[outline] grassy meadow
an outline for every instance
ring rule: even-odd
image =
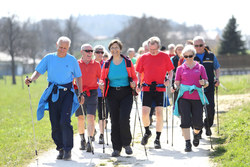
[[[29,98],[28,89],[26,85],[24,85],[24,89],[22,88],[21,77],[16,77],[17,82],[16,86],[11,84],[11,77],[7,76],[6,81],[4,77],[4,79],[0,79],[0,93],[1,91],[0,100],[0,156],[0,166],[25,166],[28,162],[35,157],[35,145],[33,137],[32,119],[31,115]],[[50,148],[56,148],[51,137],[51,128],[49,118],[49,114],[46,110],[45,117],[41,120],[37,122],[36,115],[36,111],[39,100],[44,90],[47,86],[46,76],[42,75],[36,82],[31,84],[30,88],[32,103],[33,114],[35,129],[35,133],[36,137],[38,154]],[[72,123],[75,133],[77,126],[75,116],[72,116]]]
[[[218,145],[215,149],[215,151],[211,153],[211,157],[214,162],[219,166],[226,167],[245,167],[250,166],[250,142],[249,144],[250,138],[250,103],[247,103],[240,106],[234,108],[228,112],[224,114],[220,114],[220,135],[216,142]],[[250,75],[244,75],[240,76],[221,76],[221,82],[226,89],[219,87],[219,94],[241,94],[250,93]]]

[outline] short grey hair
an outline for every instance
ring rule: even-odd
[[[96,45],[93,50],[95,51],[99,50],[103,50],[104,51],[105,50],[104,46],[100,45]]]
[[[169,49],[173,48],[174,50],[175,46],[174,44],[169,44],[168,46],[168,50]]]
[[[149,37],[148,44],[155,45],[153,44],[157,44],[160,49],[161,45],[161,42],[159,37],[155,36],[154,36],[150,38]]]
[[[201,36],[195,36],[193,40],[193,44],[195,41],[201,41],[199,40],[203,41],[204,44],[205,42],[205,41],[203,37]]]
[[[134,52],[135,52],[135,49],[133,48],[129,48],[127,51],[127,53]]]
[[[60,37],[59,37],[57,41],[57,45],[58,45],[62,42],[67,42],[69,44],[69,48],[71,44],[71,40],[67,37],[66,36],[62,36]]]
[[[196,51],[193,45],[186,45],[182,51],[182,55],[183,55],[187,52],[191,51],[193,54],[194,55],[196,55]]]
[[[142,47],[145,48],[145,46],[148,46],[148,40],[147,40],[142,43]]]
[[[88,44],[84,44],[81,46],[81,50],[84,50],[86,48],[84,47],[90,46],[92,49],[92,45]]]

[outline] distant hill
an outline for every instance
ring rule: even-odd
[[[112,37],[123,29],[127,24],[131,17],[132,16],[121,15],[117,15],[109,14],[107,15],[79,15],[77,19],[79,27],[81,27],[85,32],[89,34],[93,37],[103,36],[108,37]]]

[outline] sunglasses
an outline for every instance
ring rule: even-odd
[[[193,45],[196,47],[203,47],[203,44],[199,44],[201,45]]]
[[[95,51],[96,54],[104,54],[104,52],[102,51]]]
[[[92,52],[93,54],[93,50],[83,50],[88,53]]]
[[[191,58],[195,55],[184,55],[184,58]]]
[[[109,57],[105,55],[105,56],[102,57],[108,58]]]

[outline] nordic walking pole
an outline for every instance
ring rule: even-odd
[[[204,109],[207,120],[206,123],[207,121],[207,125],[209,128],[208,115],[207,108],[205,98],[204,90],[204,86],[202,84],[202,88],[203,100],[204,103],[203,108]],[[213,149],[212,145],[211,134],[210,137],[211,149]],[[201,77],[200,75],[200,79],[203,79]]]
[[[35,145],[35,155],[38,156],[37,148],[37,144],[35,134],[34,122],[33,117],[32,105],[31,100],[30,88],[28,84],[29,99],[30,101],[30,107],[32,120],[33,130],[33,136],[35,137],[33,137]],[[28,78],[28,76],[25,77]]]
[[[168,143],[168,110],[167,106],[168,108],[167,99],[167,86],[166,88],[166,93],[165,91],[166,95],[166,99],[165,97],[166,101],[166,126],[167,140],[167,145]]]
[[[106,102],[104,96],[103,99],[103,111],[102,109],[103,112],[103,129],[105,125],[106,134],[106,138],[107,144],[108,146],[108,137],[107,124],[108,120],[107,122],[107,118],[106,113],[107,115],[106,106]],[[104,123],[104,122],[106,122],[106,126]],[[104,143],[105,145],[105,142]]]
[[[173,141],[174,127],[174,93],[175,93],[174,91],[172,98],[172,144],[171,144],[173,148]]]
[[[139,122],[142,136],[143,138],[143,132],[142,128],[141,121],[139,113],[138,104],[137,100],[136,95],[137,94],[135,90],[133,90],[134,94],[133,92],[133,96],[136,106],[136,112],[138,115]],[[145,144],[144,146],[145,154],[148,160],[147,152]]]
[[[84,116],[85,127],[86,129],[86,119],[85,116],[86,118],[85,114],[84,109],[82,104],[80,104],[81,109]],[[90,137],[88,137],[89,142],[90,140],[91,150],[92,154],[94,154],[94,150],[92,145],[92,141]],[[78,94],[80,95],[78,82],[76,80],[76,84],[78,89]],[[87,92],[82,92],[84,97],[85,97],[85,93]],[[79,97],[80,97],[80,96],[79,95]]]
[[[133,137],[132,148],[134,145],[135,132],[136,122],[137,112],[135,112],[134,125],[133,133]]]
[[[104,111],[104,96],[102,99],[102,120],[103,134],[104,132],[104,122],[105,121],[104,114],[105,116]],[[103,142],[103,153],[105,153],[105,142]],[[104,137],[104,136],[103,135],[103,137]]]
[[[165,100],[166,100],[166,126],[167,140],[167,145],[168,143],[168,107],[167,109],[168,105],[168,102],[167,104],[168,100],[167,97],[168,99],[168,92],[167,94],[168,90],[167,92],[168,87],[166,87],[166,92],[165,93],[166,95],[164,96],[166,96],[164,100],[163,98],[163,105]],[[165,76],[165,81],[167,81],[167,76]]]
[[[218,106],[218,87],[216,87],[216,98],[217,112],[217,130],[218,132],[217,133],[219,134],[219,119]]]

